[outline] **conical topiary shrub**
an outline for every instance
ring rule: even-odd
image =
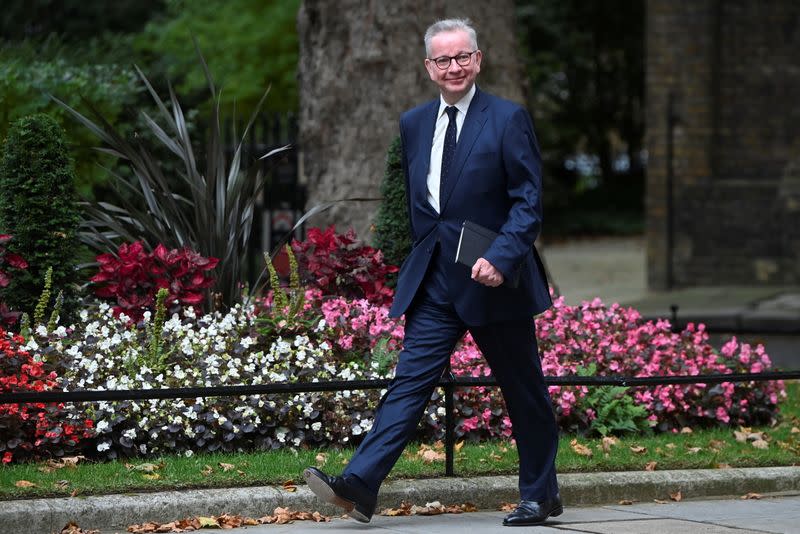
[[[10,128],[0,158],[0,233],[10,234],[14,237],[7,245],[9,251],[20,255],[28,261],[29,268],[16,274],[7,287],[2,289],[2,298],[12,310],[32,312],[42,291],[45,274],[49,266],[53,268],[52,279],[53,294],[64,291],[65,303],[72,302],[75,293],[77,240],[76,233],[80,219],[76,202],[74,170],[63,131],[54,119],[44,114],[36,114],[18,120]]]
[[[386,264],[398,266],[404,261],[411,249],[411,240],[404,178],[401,161],[401,140],[398,136],[390,146],[387,155],[385,174],[380,189],[383,199],[376,214],[375,223],[375,247],[383,252]],[[393,286],[396,280],[396,273],[389,282]]]

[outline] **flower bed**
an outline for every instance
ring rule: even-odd
[[[325,298],[316,290],[305,292],[305,301],[293,317],[281,315],[287,310],[272,310],[270,299],[248,307],[236,306],[227,313],[196,316],[192,307],[173,315],[162,327],[159,354],[149,351],[152,320],[148,312],[137,325],[104,303],[92,311],[83,311],[77,324],[48,333],[41,329],[24,347],[35,361],[57,361],[64,370],[57,384],[64,389],[139,389],[383,378],[390,376],[403,336],[402,322],[388,318],[388,309],[363,299]],[[199,451],[262,449],[330,444],[339,445],[356,442],[371,428],[373,412],[382,392],[372,391],[344,392],[68,404],[65,409],[71,419],[94,421],[86,453],[105,458],[168,453],[192,454]],[[670,332],[668,322],[645,322],[634,309],[603,305],[599,300],[570,307],[558,298],[553,308],[536,319],[545,375],[587,374],[641,376],[759,371],[771,367],[764,350],[731,340],[719,352],[710,346],[702,326],[691,326],[678,335]],[[608,400],[586,387],[551,387],[553,402],[561,428],[582,432],[618,426],[596,426],[598,420],[628,417],[633,430],[654,426],[659,431],[676,431],[684,426],[765,423],[775,417],[784,386],[779,382],[712,386],[700,384],[635,388],[615,413],[607,413]],[[497,389],[476,387],[457,390],[456,404],[457,435],[471,440],[512,435]],[[482,376],[490,373],[470,336],[466,336],[452,357],[453,372],[458,375]],[[444,434],[442,402],[429,405],[419,432],[422,439],[440,438]]]

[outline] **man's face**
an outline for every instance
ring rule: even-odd
[[[445,101],[449,104],[454,104],[468,92],[480,71],[480,65],[482,56],[480,49],[471,55],[469,63],[465,66],[459,65],[455,59],[451,60],[448,68],[440,69],[433,60],[443,56],[453,57],[463,53],[469,53],[473,51],[468,34],[461,30],[442,32],[432,37],[430,43],[430,59],[425,59],[425,65],[430,77],[439,87]]]

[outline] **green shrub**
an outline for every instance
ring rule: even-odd
[[[89,101],[110,120],[117,124],[123,120],[125,110],[135,103],[142,90],[136,83],[136,76],[132,67],[122,64],[106,63],[110,60],[123,61],[118,50],[119,44],[104,43],[91,46],[89,51],[86,44],[79,47],[59,45],[55,38],[43,43],[0,43],[0,140],[7,136],[10,125],[17,120],[38,113],[46,113],[55,119],[65,130],[71,145],[77,177],[76,189],[83,195],[93,197],[97,187],[106,184],[108,175],[101,167],[113,164],[114,158],[92,149],[93,135],[69,119],[66,111],[54,103],[47,95],[58,93],[72,106],[83,110],[83,99]],[[124,128],[131,131],[138,126],[129,122]],[[101,51],[114,57],[101,58]]]
[[[52,283],[54,288],[63,291],[67,304],[74,296],[75,269],[77,248],[76,232],[80,220],[75,197],[75,175],[63,131],[53,118],[43,114],[36,114],[16,121],[10,128],[0,161],[0,230],[13,235],[14,239],[8,243],[9,250],[24,257],[29,262],[29,269],[19,272],[3,290],[3,298],[13,309],[30,311],[36,306],[47,270],[52,266]]]
[[[399,266],[411,250],[410,224],[408,215],[404,176],[401,161],[401,141],[398,136],[390,146],[387,154],[385,174],[380,189],[383,200],[380,205],[375,220],[375,247],[383,252],[385,262],[390,265]],[[391,283],[392,288],[396,279],[396,275],[392,275]]]

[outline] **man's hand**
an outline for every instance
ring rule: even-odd
[[[475,263],[472,269],[471,278],[477,282],[489,287],[496,287],[502,284],[504,280],[504,275],[488,261],[481,257]]]

